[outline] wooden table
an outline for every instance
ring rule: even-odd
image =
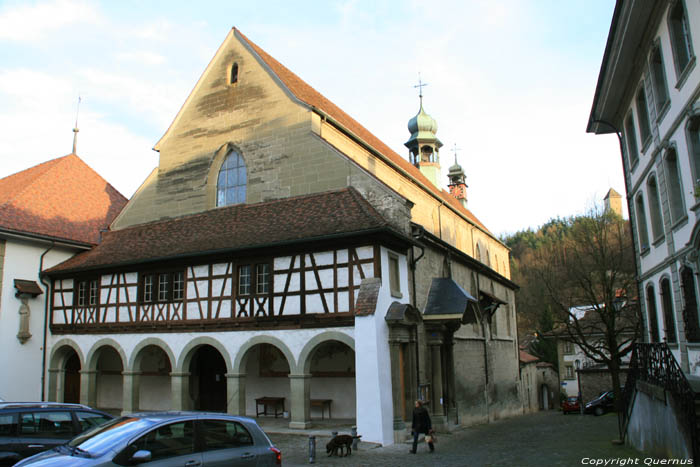
[[[256,417],[262,414],[267,416],[268,405],[274,409],[274,415],[276,419],[279,415],[283,415],[285,408],[284,404],[285,398],[281,397],[263,397],[259,398],[256,398]],[[259,406],[263,405],[263,410],[259,412]],[[278,408],[282,409],[278,413]]]
[[[310,406],[313,407],[321,407],[322,419],[324,419],[325,408],[329,409],[328,410],[329,416],[329,420],[331,417],[331,406],[332,400],[330,399],[311,399],[310,402]]]

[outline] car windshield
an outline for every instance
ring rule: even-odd
[[[71,448],[78,448],[94,456],[100,456],[115,446],[114,445],[122,440],[130,439],[133,435],[153,425],[153,422],[139,418],[127,417],[123,417],[115,419],[91,429],[72,439],[68,444]]]

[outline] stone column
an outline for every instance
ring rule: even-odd
[[[245,373],[226,373],[227,383],[227,413],[234,415],[245,416],[246,414],[246,386]]]
[[[95,370],[80,370],[80,403],[95,408],[97,404],[97,376],[98,372]]]
[[[447,383],[446,393],[447,397],[447,412],[448,422],[455,424],[458,424],[458,418],[456,402],[455,372],[454,365],[454,342],[451,337],[444,345],[445,359],[445,371]]]
[[[289,374],[290,382],[291,403],[289,408],[285,407],[286,410],[290,410],[291,414],[291,420],[288,427],[295,429],[306,429],[310,427],[310,392],[311,374]]]
[[[65,374],[65,371],[60,369],[50,368],[48,371],[48,378],[47,401],[56,402],[63,402],[63,390]]]
[[[191,405],[189,393],[189,378],[192,373],[186,372],[170,372],[171,382],[171,398],[172,396],[171,408],[176,411],[191,410]]]
[[[395,442],[403,441],[403,439],[396,439],[399,434],[396,432],[401,432],[406,428],[403,417],[404,408],[402,405],[402,389],[405,397],[405,391],[401,379],[400,362],[401,342],[398,340],[389,340],[390,350],[391,379],[392,389],[393,419],[393,427],[395,435]],[[407,367],[405,359],[404,361],[404,368]]]
[[[123,404],[122,415],[138,411],[140,402],[140,378],[141,372],[129,371],[122,371],[123,383]]]
[[[441,348],[440,344],[431,343],[430,347],[430,351],[432,367],[432,387],[433,391],[431,397],[432,420],[434,425],[438,426],[445,425],[446,421],[445,416],[443,393],[443,386],[442,382],[443,378],[443,374]]]

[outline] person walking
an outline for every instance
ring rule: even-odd
[[[422,401],[416,399],[412,417],[412,425],[413,445],[409,453],[416,454],[417,450],[417,445],[419,434],[429,435],[432,431],[432,426],[430,417],[427,410],[423,405]],[[427,442],[431,453],[434,452],[434,446],[433,442]]]

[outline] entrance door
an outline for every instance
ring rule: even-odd
[[[542,400],[542,404],[543,410],[549,410],[549,400],[548,389],[547,385],[542,385],[541,392]]]
[[[226,365],[224,359],[214,347],[206,345],[197,350],[196,361],[197,374],[199,381],[199,394],[198,403],[195,408],[198,410],[220,412],[226,412],[227,407],[226,400]]]
[[[67,403],[80,403],[80,360],[75,352],[68,360],[66,363],[64,377],[64,397],[63,401]]]

